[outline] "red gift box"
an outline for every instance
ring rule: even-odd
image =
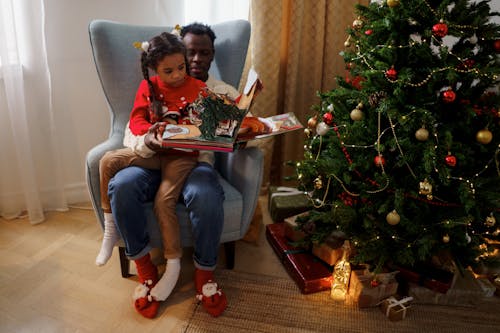
[[[308,294],[330,289],[332,282],[332,273],[329,267],[305,249],[291,246],[285,237],[285,227],[282,222],[277,224],[270,224],[266,226],[266,237],[283,264],[289,274],[296,283],[303,294]]]
[[[419,285],[440,293],[446,293],[451,288],[454,283],[455,278],[455,274],[429,265],[421,264],[411,268],[395,266],[395,270],[399,271],[398,279],[407,282]]]

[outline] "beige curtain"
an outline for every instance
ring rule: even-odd
[[[338,1],[328,0],[251,0],[250,11],[250,19],[252,30],[247,66],[252,66],[259,74],[264,84],[264,89],[256,100],[251,112],[257,116],[266,116],[293,111],[306,126],[307,120],[312,114],[311,107],[319,102],[316,92],[330,90],[335,87],[335,76],[344,75],[345,69],[343,60],[339,53],[343,48],[347,36],[346,29],[355,20],[354,7],[357,3],[367,4],[369,1],[342,0]],[[294,185],[283,181],[284,177],[293,174],[293,168],[285,165],[287,161],[301,160],[303,155],[304,135],[302,130],[253,143],[258,145],[264,150],[266,157],[263,190],[269,185]]]

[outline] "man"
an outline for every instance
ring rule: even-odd
[[[218,181],[218,174],[213,168],[213,153],[210,159],[199,163],[192,171],[186,181],[182,191],[181,198],[189,211],[193,235],[195,241],[193,259],[195,267],[195,287],[198,295],[202,295],[204,285],[215,282],[213,272],[216,266],[224,215],[223,210],[224,192]],[[146,214],[142,207],[144,202],[152,201],[161,179],[159,171],[133,167],[129,167],[116,174],[109,184],[109,194],[112,210],[118,228],[127,248],[129,244],[133,243],[135,248],[143,248],[142,253],[147,252],[151,249],[148,243],[149,238],[146,228]],[[190,75],[205,82],[209,88],[218,93],[225,93],[235,99],[239,93],[234,88],[209,76],[208,71],[214,58],[214,46],[215,34],[208,26],[197,23],[193,23],[182,28],[181,36],[186,46]],[[151,294],[155,301],[164,300],[173,288],[179,276],[180,267],[168,267],[162,279],[170,279],[169,283],[160,285],[170,285],[171,289],[166,291],[153,288]],[[227,306],[227,299],[221,290],[216,302],[201,302],[206,310],[213,316],[220,316]],[[159,151],[163,149],[156,135],[157,126],[153,126],[143,139],[146,146],[153,151]],[[150,307],[149,316],[156,313],[158,306],[148,303],[140,306]],[[132,257],[137,254],[127,253],[127,256]]]

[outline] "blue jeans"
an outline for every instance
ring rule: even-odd
[[[193,257],[196,267],[212,271],[216,265],[224,219],[223,209],[224,193],[219,181],[217,172],[208,163],[199,163],[191,172],[183,187],[180,199],[188,209],[191,222],[194,242],[194,252]],[[132,260],[140,258],[151,250],[147,228],[146,213],[142,204],[153,201],[161,179],[160,171],[131,166],[119,171],[110,181],[108,191],[112,210],[117,227],[125,243],[127,256]]]

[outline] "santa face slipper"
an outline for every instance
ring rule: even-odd
[[[217,317],[221,315],[227,307],[227,299],[225,295],[222,291],[218,286],[216,282],[209,280],[202,286],[202,292],[196,295],[196,298],[200,301],[202,305],[208,313],[214,317]]]
[[[142,315],[147,318],[153,318],[156,316],[159,306],[159,302],[153,299],[153,298],[150,294],[150,289],[149,287],[154,283],[150,280],[146,280],[143,284],[140,284],[135,288],[133,296],[134,304],[134,309]]]

